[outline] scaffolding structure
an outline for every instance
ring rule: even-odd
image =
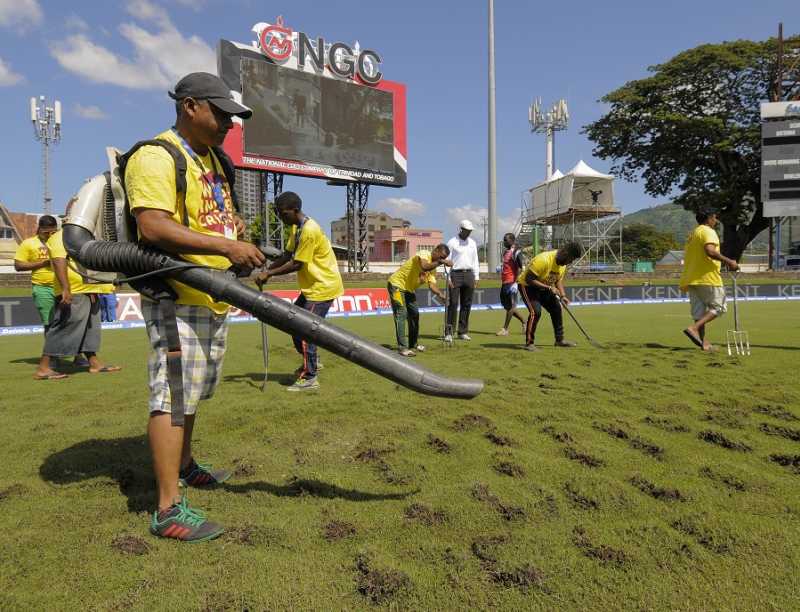
[[[520,232],[526,232],[532,235],[537,227],[544,228],[540,233],[542,250],[555,249],[570,241],[580,242],[584,249],[584,255],[572,265],[572,270],[579,272],[616,273],[623,272],[622,252],[622,212],[615,206],[613,194],[613,176],[599,173],[580,161],[574,168],[564,175],[557,171],[547,180],[523,193],[520,219],[517,226]],[[530,245],[534,240],[522,240]]]

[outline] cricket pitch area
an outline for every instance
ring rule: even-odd
[[[231,325],[222,381],[213,400],[201,404],[194,438],[196,459],[234,469],[234,478],[213,490],[189,489],[191,503],[228,528],[220,540],[190,545],[155,539],[147,531],[156,496],[146,438],[146,336],[143,330],[104,331],[101,359],[124,370],[95,376],[81,370],[61,382],[32,380],[41,345],[40,336],[3,338],[4,365],[0,385],[0,609],[189,610],[365,609],[650,610],[787,610],[800,602],[800,308],[797,302],[740,302],[741,327],[749,332],[752,356],[730,358],[724,348],[726,329],[734,327],[731,313],[711,324],[709,336],[722,350],[705,355],[680,333],[689,322],[688,304],[574,307],[574,314],[605,349],[591,348],[568,318],[567,338],[580,343],[575,349],[555,349],[548,315],[540,323],[535,354],[522,350],[521,325],[513,320],[510,337],[496,337],[502,312],[473,312],[470,341],[446,350],[437,339],[442,315],[421,315],[421,340],[429,349],[415,358],[437,372],[485,379],[485,392],[470,402],[416,395],[324,351],[319,392],[286,393],[299,360],[287,336],[272,329],[269,381],[265,393],[258,324]],[[392,320],[384,316],[332,321],[382,344],[394,344]]]

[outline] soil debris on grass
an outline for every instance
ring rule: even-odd
[[[749,452],[753,449],[748,445],[742,442],[737,442],[730,439],[720,432],[709,430],[703,430],[698,435],[699,439],[712,444],[731,450],[742,452]]]
[[[629,433],[625,430],[619,427],[612,424],[595,422],[593,425],[594,428],[607,434],[615,438],[623,440],[627,440],[631,437]]]
[[[660,487],[639,476],[634,476],[628,480],[632,485],[644,493],[656,499],[666,501],[685,501],[688,499],[677,489]]]
[[[731,474],[726,474],[716,470],[708,466],[704,466],[699,471],[700,475],[711,480],[722,484],[731,489],[741,492],[747,490],[748,488],[744,481]]]
[[[666,418],[658,418],[647,416],[641,421],[647,424],[665,431],[680,433],[686,433],[690,431],[689,427],[685,426],[685,425]]]
[[[497,562],[498,554],[498,548],[508,541],[508,537],[504,535],[496,535],[494,536],[479,536],[472,542],[471,549],[474,555],[483,563],[492,564]]]
[[[473,498],[478,501],[486,503],[500,514],[506,521],[524,520],[527,515],[525,511],[522,507],[512,506],[503,503],[500,498],[490,492],[488,486],[484,484],[478,483],[473,486],[471,493]]]
[[[745,425],[741,412],[737,411],[733,413],[725,409],[720,409],[716,410],[708,411],[701,417],[701,420],[709,422],[731,429],[743,429]]]
[[[618,567],[624,566],[628,559],[627,554],[622,550],[613,548],[606,545],[595,545],[589,538],[584,528],[580,526],[576,526],[573,530],[573,543],[586,557],[598,560],[604,564],[614,565]]]
[[[664,449],[656,444],[649,442],[638,437],[635,437],[630,439],[629,443],[632,448],[639,450],[650,456],[659,460],[663,459]]]
[[[15,483],[4,489],[0,490],[0,502],[1,502],[12,497],[18,497],[23,496],[27,493],[27,489],[23,484]]]
[[[374,465],[382,481],[388,484],[398,486],[406,485],[411,483],[412,477],[409,475],[399,473],[387,463],[381,460]]]
[[[564,489],[567,499],[575,506],[583,510],[594,510],[600,507],[598,501],[587,496],[580,492],[574,483],[568,482],[564,484]]]
[[[800,442],[800,430],[779,426],[774,426],[767,423],[761,423],[759,427],[760,431],[768,435],[777,436],[796,442]]]
[[[393,447],[375,448],[377,447],[366,446],[368,447],[361,447],[354,456],[354,460],[365,463],[376,462],[391,454],[396,451]]]
[[[305,465],[309,463],[310,457],[308,452],[306,449],[295,447],[293,451],[294,460],[296,465]]]
[[[488,573],[493,582],[504,587],[517,588],[526,594],[530,588],[535,587],[540,589],[544,589],[545,576],[542,571],[528,564],[524,564],[509,571],[491,570]]]
[[[358,592],[372,603],[378,605],[391,601],[403,592],[409,589],[412,584],[410,578],[403,572],[393,569],[380,569],[372,568],[368,558],[362,554],[356,557],[356,569],[358,573],[356,583]]]
[[[509,476],[513,478],[521,478],[525,477],[526,473],[523,467],[510,461],[499,461],[493,465],[493,469],[498,473]]]
[[[331,520],[323,526],[322,530],[324,539],[329,542],[337,541],[351,537],[356,534],[356,529],[354,525],[346,521],[336,520]]]
[[[576,442],[568,432],[560,432],[556,430],[553,426],[546,426],[539,431],[546,434],[550,436],[555,442],[562,444],[574,445]]]
[[[256,467],[252,463],[247,460],[243,458],[238,458],[233,461],[234,464],[233,475],[237,477],[253,477],[256,473]]]
[[[603,460],[586,453],[578,450],[571,446],[564,446],[563,451],[564,455],[569,459],[580,463],[588,467],[595,468],[601,467],[606,464]]]
[[[498,446],[515,446],[516,444],[512,438],[498,434],[495,430],[491,430],[485,433],[485,437],[492,443]]]
[[[792,455],[788,454],[771,454],[769,457],[770,461],[782,466],[791,468],[795,474],[800,474],[800,454],[796,454]]]
[[[243,594],[233,593],[226,591],[213,591],[205,595],[205,605],[199,610],[202,612],[248,612],[255,609]]]
[[[253,546],[265,544],[270,541],[270,531],[266,528],[251,524],[244,524],[237,527],[227,528],[223,536],[225,540],[238,544],[249,546]]]
[[[448,442],[441,438],[437,437],[432,434],[428,434],[427,439],[427,443],[435,452],[440,453],[449,453],[451,450],[451,446]]]
[[[452,426],[455,431],[466,431],[478,428],[489,428],[493,427],[492,421],[485,416],[473,414],[465,414],[454,421]]]
[[[443,510],[434,509],[422,504],[414,503],[407,507],[404,511],[405,518],[409,520],[418,521],[427,526],[431,526],[441,524],[448,521],[448,514]]]
[[[557,380],[558,376],[554,374],[545,372],[540,374],[541,377],[550,380]]]
[[[111,546],[118,551],[125,554],[140,556],[147,554],[150,550],[150,545],[140,537],[128,534],[120,534],[112,540]]]
[[[759,405],[753,408],[753,412],[769,416],[776,419],[786,421],[799,421],[800,418],[790,411],[778,406],[770,405]]]
[[[657,445],[632,434],[626,430],[613,424],[595,422],[592,426],[596,429],[603,432],[616,439],[627,441],[631,447],[659,460],[663,458],[664,449]]]
[[[727,554],[731,553],[735,544],[735,538],[719,529],[710,529],[702,524],[701,518],[696,517],[683,517],[671,523],[671,526],[678,531],[696,540],[698,544],[711,551],[717,554]]]

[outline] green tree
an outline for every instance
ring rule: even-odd
[[[596,145],[593,151],[596,156],[615,161],[611,171],[630,181],[643,179],[646,191],[653,196],[677,195],[673,200],[691,212],[707,206],[719,212],[723,228],[722,251],[729,257],[738,258],[748,243],[769,226],[760,197],[760,102],[769,99],[776,72],[777,40],[760,42],[744,40],[704,45],[682,52],[666,62],[649,68],[652,76],[630,82],[601,98],[611,108],[600,119],[584,127],[584,132]],[[800,43],[800,36],[787,40],[788,45]]]
[[[645,260],[650,261],[659,261],[669,250],[678,249],[679,245],[671,233],[658,231],[655,226],[644,223],[634,223],[623,228],[622,233],[622,251],[623,259],[627,261]]]

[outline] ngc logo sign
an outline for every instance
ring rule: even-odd
[[[308,61],[318,73],[328,69],[336,76],[353,80],[357,78],[365,84],[374,86],[381,82],[383,76],[379,68],[381,58],[376,51],[368,49],[361,50],[358,45],[351,46],[342,42],[327,44],[321,36],[312,41],[306,33],[294,31],[284,24],[283,18],[278,16],[275,24],[259,23],[251,29],[258,34],[258,46],[262,53],[274,61],[280,63],[286,62],[292,58],[296,59],[298,68],[302,70]]]
[[[293,49],[293,33],[292,29],[284,26],[283,17],[277,17],[275,25],[271,25],[263,29],[259,37],[259,44],[262,51],[269,57],[276,61],[280,62],[287,59],[291,56]]]

